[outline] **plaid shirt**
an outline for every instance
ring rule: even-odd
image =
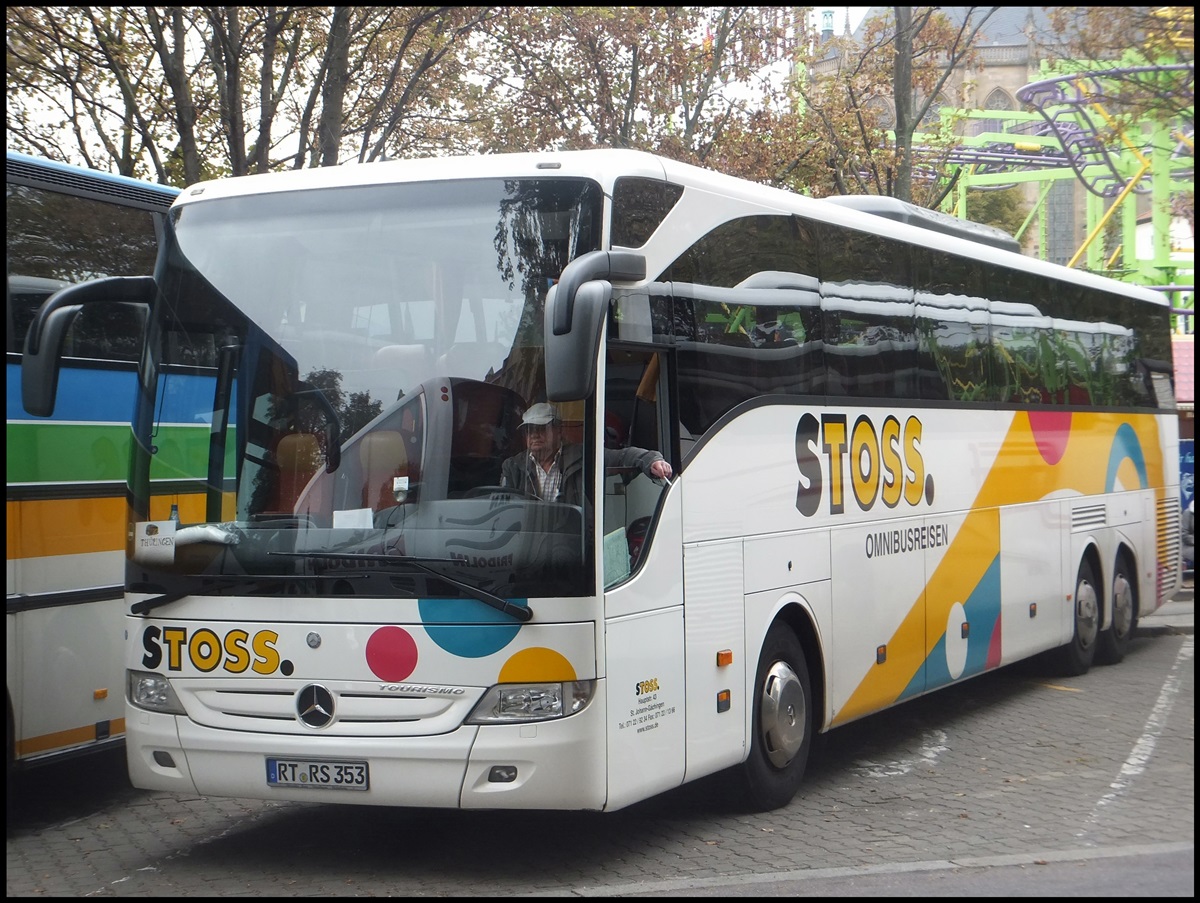
[[[564,444],[557,453],[549,472],[544,471],[528,451],[519,452],[503,462],[500,485],[514,487],[548,501],[561,501],[571,504],[582,504],[584,496],[582,478],[583,471],[582,448],[575,444]],[[662,457],[658,452],[638,448],[604,449],[605,467],[636,467],[648,474],[651,464]]]
[[[548,473],[528,451],[522,451],[503,462],[500,485],[514,487],[527,494],[547,501],[561,501],[573,504],[580,504],[582,500],[582,447],[565,443],[555,455]]]
[[[556,501],[562,489],[562,476],[561,461],[562,451],[560,446],[548,470],[543,468],[531,452],[528,456],[529,460],[528,465],[536,478],[538,488],[537,493],[540,499],[551,501]]]

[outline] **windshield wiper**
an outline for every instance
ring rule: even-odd
[[[450,584],[475,599],[523,622],[531,620],[534,612],[528,607],[518,606],[499,596],[450,576],[439,570],[428,566],[425,562],[429,562],[458,565],[453,559],[437,558],[420,559],[404,556],[364,553],[353,553],[327,552],[317,553],[273,551],[267,553],[271,555],[317,560],[323,559],[370,562],[413,567]]]
[[[248,577],[244,575],[224,574],[205,574],[196,576],[203,582],[217,582],[234,584],[234,589],[241,588],[237,585],[255,589],[265,583],[280,581],[302,581],[358,579],[366,575],[341,575],[328,577],[319,575],[269,575],[258,577]],[[166,592],[161,595],[139,601],[130,605],[130,613],[135,615],[146,614],[154,609],[175,602],[192,594],[194,590],[190,590]],[[130,588],[134,591],[161,591],[161,587],[151,585],[140,589],[136,586]]]

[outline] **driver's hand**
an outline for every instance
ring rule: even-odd
[[[671,478],[673,472],[669,463],[663,459],[659,459],[652,463],[650,467],[650,473],[654,478],[666,480]]]

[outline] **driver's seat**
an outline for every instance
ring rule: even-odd
[[[395,430],[378,430],[366,434],[360,439],[358,451],[363,475],[363,505],[377,511],[395,506],[397,503],[392,482],[395,477],[408,476],[408,457],[403,435]]]
[[[279,471],[276,499],[272,512],[292,514],[301,494],[322,463],[322,453],[316,435],[309,433],[290,433],[282,436],[276,445],[275,456]]]

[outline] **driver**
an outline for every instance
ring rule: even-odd
[[[539,499],[579,504],[582,498],[582,446],[564,442],[560,419],[556,408],[549,403],[541,402],[530,406],[523,415],[521,429],[525,439],[526,450],[510,457],[502,465],[501,485],[514,488]],[[634,447],[604,449],[605,467],[637,467],[653,479],[670,479],[673,469],[658,452]]]

